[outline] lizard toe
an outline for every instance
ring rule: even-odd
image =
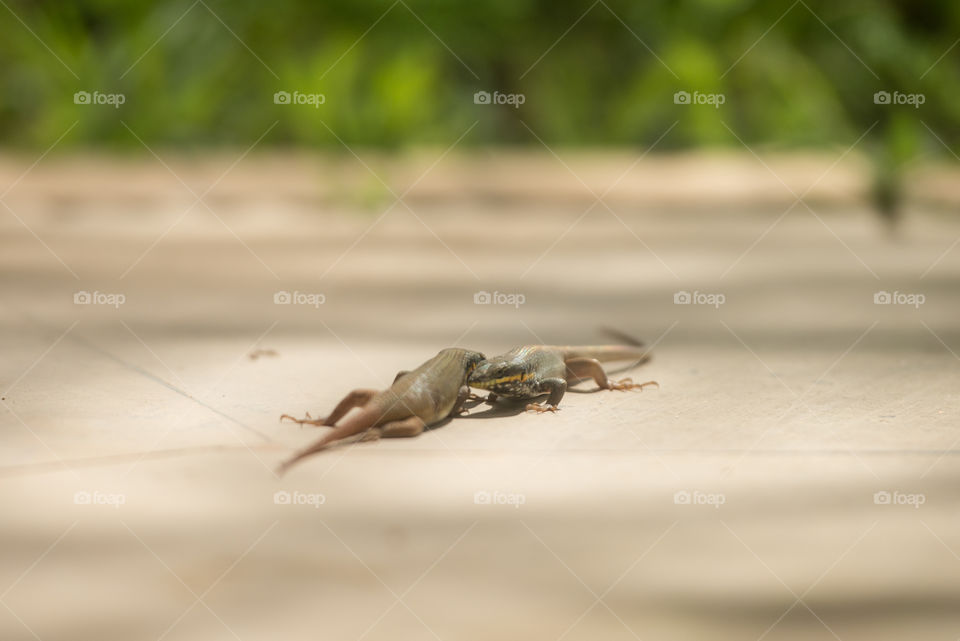
[[[317,426],[328,426],[325,419],[313,419],[308,412],[306,414],[306,418],[298,419],[290,415],[286,414],[281,415],[280,419],[281,423],[284,418],[291,420],[301,426],[305,424]]]
[[[557,412],[559,408],[553,405],[544,405],[533,403],[527,405],[525,409],[528,411],[533,411],[537,413]]]
[[[615,390],[633,390],[637,389],[641,390],[648,386],[654,385],[659,388],[659,384],[655,381],[649,381],[642,383],[634,383],[631,378],[626,378],[619,381],[612,383],[610,389]]]

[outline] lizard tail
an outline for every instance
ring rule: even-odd
[[[308,457],[327,448],[333,442],[362,432],[376,424],[380,418],[382,413],[376,408],[364,408],[359,412],[347,417],[341,425],[335,428],[326,435],[307,447],[301,450],[280,464],[277,469],[277,474],[282,475],[295,464]]]
[[[616,345],[586,346],[568,346],[563,348],[565,359],[581,357],[594,358],[602,362],[629,360],[635,361],[626,370],[651,361],[651,349],[646,347],[645,343],[628,334],[614,328],[605,326],[600,328],[601,333],[620,343]]]
[[[637,347],[644,347],[646,343],[626,333],[614,328],[607,326],[600,327],[600,332],[626,345],[629,345]]]
[[[605,345],[601,346],[570,346],[562,348],[565,361],[572,358],[592,358],[602,362],[621,361],[629,360],[634,361],[639,365],[650,360],[651,356],[648,349],[642,346],[624,345]]]

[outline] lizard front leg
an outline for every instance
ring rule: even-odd
[[[448,416],[457,416],[463,412],[463,405],[471,396],[470,387],[464,384],[459,390],[455,403]]]
[[[495,403],[498,397],[495,393],[491,392],[485,397],[484,397],[472,392],[468,395],[467,400],[472,400],[481,401],[491,405]]]
[[[642,389],[647,386],[653,385],[660,386],[655,380],[642,383],[634,383],[629,377],[615,382],[611,382],[598,359],[579,357],[565,360],[568,381],[585,378],[593,378],[600,388],[612,390]]]
[[[541,380],[537,386],[537,393],[549,392],[549,396],[547,400],[544,404],[531,403],[526,406],[526,410],[540,413],[547,412],[554,412],[558,411],[558,406],[565,393],[567,386],[566,380],[562,378],[549,378]]]

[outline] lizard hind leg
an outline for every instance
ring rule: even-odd
[[[412,416],[405,419],[395,421],[391,421],[379,426],[368,429],[359,440],[362,441],[369,441],[376,440],[380,438],[392,438],[415,437],[422,433],[426,426],[425,422],[419,416]]]
[[[365,406],[379,391],[372,389],[354,389],[342,399],[327,418],[324,424],[330,426],[334,425],[338,421],[352,408]]]
[[[568,380],[572,380],[588,378],[593,378],[601,389],[616,390],[625,390],[640,389],[652,385],[660,386],[656,381],[649,381],[642,383],[634,383],[632,379],[628,378],[613,382],[608,377],[601,364],[597,359],[579,357],[566,360],[567,374]]]
[[[338,404],[330,415],[325,418],[320,418],[314,419],[307,413],[305,419],[297,419],[287,414],[281,415],[281,421],[285,418],[289,419],[301,425],[328,426],[333,426],[338,421],[351,409],[355,407],[361,407],[367,404],[378,391],[370,389],[355,389],[346,395]]]
[[[359,412],[353,414],[320,439],[295,453],[279,465],[277,470],[278,474],[283,474],[295,464],[304,459],[322,451],[337,442],[359,434],[373,434],[373,438],[379,437],[379,428],[374,427],[382,416],[381,411],[374,404],[362,408]],[[389,425],[388,421],[384,426]]]

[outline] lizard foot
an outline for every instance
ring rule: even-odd
[[[556,406],[547,404],[542,405],[540,404],[532,403],[527,405],[525,409],[528,411],[533,411],[537,413],[556,412],[560,409]]]
[[[631,378],[626,378],[619,381],[610,383],[610,390],[625,390],[642,389],[648,386],[654,385],[659,389],[659,383],[655,381],[649,381],[642,383],[634,383]]]
[[[306,424],[318,426],[326,426],[325,419],[313,419],[307,411],[305,419],[298,419],[290,415],[286,414],[281,415],[280,420],[281,421],[286,418],[302,426],[302,425]]]

